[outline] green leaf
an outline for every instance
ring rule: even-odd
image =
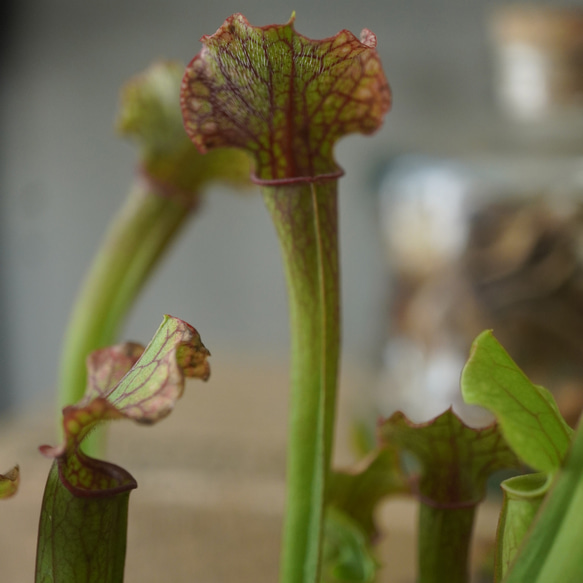
[[[88,386],[84,398],[77,404],[63,409],[64,443],[59,447],[41,446],[41,453],[55,459],[46,485],[41,516],[37,560],[37,583],[121,583],[123,579],[129,492],[138,485],[127,471],[113,464],[91,458],[81,451],[80,444],[97,424],[112,419],[128,418],[140,423],[154,423],[168,415],[183,392],[185,377],[208,379],[210,372],[207,358],[210,354],[203,344],[197,331],[190,324],[166,315],[164,321],[147,348],[130,343],[97,351],[88,358]]]
[[[20,477],[19,466],[16,466],[4,474],[0,474],[0,499],[4,498],[8,498],[12,496],[17,492],[19,485],[20,481]]]
[[[572,431],[560,414],[553,397],[548,390],[531,382],[498,342],[490,331],[485,331],[479,335],[473,343],[469,359],[462,373],[461,386],[465,402],[481,406],[491,411],[496,417],[506,440],[519,457],[527,464],[538,471],[553,473],[559,468],[570,444]]]
[[[581,542],[583,538],[583,469],[583,425],[580,423],[574,436],[572,445],[562,466],[554,478],[549,491],[503,583],[547,583],[551,582],[570,583],[580,583],[583,570],[583,552],[581,552]]]
[[[59,447],[41,446],[41,453],[59,460],[60,475],[65,485],[73,492],[80,490],[97,492],[119,487],[115,479],[109,477],[102,463],[95,465],[94,460],[82,454],[79,448],[84,438],[102,421],[123,418],[129,418],[139,423],[152,424],[168,415],[183,392],[185,376],[207,380],[210,374],[207,358],[210,354],[203,344],[197,331],[188,324],[176,318],[165,316],[163,323],[146,349],[133,343],[107,348],[94,352],[88,359],[88,386],[84,398],[77,404],[63,409],[64,443]]]
[[[341,136],[354,132],[371,133],[379,127],[391,101],[390,90],[375,49],[377,37],[365,28],[359,39],[345,29],[331,38],[315,41],[296,33],[293,26],[294,15],[286,25],[251,26],[242,14],[234,14],[215,33],[201,38],[205,48],[188,65],[182,84],[181,103],[187,133],[201,152],[219,146],[240,147],[252,153],[256,163],[256,181],[263,184],[272,184],[282,181],[303,182],[340,176],[342,172],[333,159],[333,145]]]
[[[462,583],[467,581],[469,568],[468,564],[469,548],[473,527],[475,508],[485,495],[487,478],[495,471],[519,465],[519,460],[505,442],[496,424],[480,429],[468,427],[450,410],[426,423],[414,424],[398,411],[380,426],[381,439],[387,443],[410,452],[420,463],[420,474],[415,486],[421,505],[419,522],[418,561],[419,567],[418,582],[423,583]]]
[[[352,519],[346,514],[335,508],[329,508],[326,513],[324,537],[323,562],[321,583],[373,583],[378,567],[378,563],[371,551],[369,539],[358,523]]]
[[[402,469],[399,457],[396,451],[388,447],[384,447],[372,452],[353,469],[332,471],[327,498],[328,505],[339,509],[356,522],[370,540],[374,539],[379,533],[374,521],[374,512],[379,502],[388,496],[409,492],[409,485]]]
[[[504,493],[504,498],[498,526],[496,568],[496,581],[501,581],[505,575],[534,519],[536,514],[542,503],[551,483],[550,475],[543,473],[537,473],[518,476],[505,480],[501,485]]]
[[[139,360],[117,385],[107,395],[107,401],[126,417],[141,423],[154,423],[169,414],[177,401],[183,394],[185,377],[196,378],[206,381],[210,375],[210,368],[207,359],[210,353],[202,343],[198,332],[190,325],[176,318],[166,316],[161,326]]]
[[[401,412],[395,413],[380,426],[381,439],[388,444],[408,451],[414,455],[421,464],[421,469],[418,488],[420,496],[438,505],[459,506],[479,503],[485,494],[486,482],[491,473],[504,468],[518,467],[520,463],[503,438],[496,424],[483,428],[473,428],[465,425],[451,409],[427,423],[414,424]]]

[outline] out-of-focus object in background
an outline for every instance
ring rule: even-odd
[[[498,115],[467,130],[479,133],[472,141],[474,148],[448,146],[454,153],[447,157],[434,152],[396,157],[392,163],[381,188],[382,225],[394,286],[391,296],[390,322],[379,394],[381,413],[387,414],[399,407],[420,421],[438,414],[452,404],[467,422],[481,424],[489,418],[484,412],[463,406],[459,393],[459,375],[474,336],[489,327],[530,377],[553,390],[564,415],[575,424],[583,407],[583,11],[535,6],[500,7],[491,17]]]
[[[579,109],[583,102],[583,13],[579,10],[536,5],[510,5],[497,8],[491,19],[491,35],[493,40],[496,94],[501,108],[511,115],[523,118],[536,118],[556,112],[564,113],[569,108]]]

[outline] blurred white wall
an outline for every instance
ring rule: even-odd
[[[199,37],[213,33],[231,12],[243,12],[252,24],[284,23],[295,9],[297,31],[314,38],[324,38],[345,27],[357,33],[366,26],[378,35],[378,48],[394,93],[394,107],[383,129],[372,138],[348,137],[337,148],[337,159],[347,172],[341,183],[341,220],[345,350],[348,358],[372,361],[380,355],[385,305],[385,267],[377,230],[375,191],[380,170],[391,154],[411,148],[426,135],[447,133],[448,127],[479,111],[488,102],[487,53],[484,13],[494,2],[458,0],[296,0],[292,3],[275,0],[220,0],[213,2],[134,0],[79,2],[75,0],[19,1],[2,83],[0,110],[0,268],[4,380],[0,392],[21,406],[40,392],[48,399],[55,384],[61,338],[75,294],[109,220],[123,201],[132,177],[134,157],[133,147],[117,138],[112,127],[120,85],[158,58],[178,59],[186,63],[200,49]],[[220,188],[208,193],[204,211],[195,219],[141,299],[128,324],[125,337],[147,342],[166,312],[182,318],[197,326],[219,367],[221,355],[237,350],[272,355],[286,354],[288,339],[286,299],[277,241],[259,196],[238,196]]]

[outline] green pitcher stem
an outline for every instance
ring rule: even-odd
[[[126,552],[128,509],[130,490],[136,487],[135,481],[121,492],[101,495],[80,497],[72,494],[63,484],[59,476],[58,464],[55,460],[50,471],[44,493],[39,526],[37,549],[35,583],[119,583],[123,583]]]
[[[72,313],[66,333],[61,363],[59,390],[59,409],[80,400],[86,388],[86,357],[92,351],[116,342],[120,328],[129,310],[151,272],[189,215],[191,209],[183,203],[162,195],[148,188],[145,182],[138,182],[132,191],[126,203],[115,219],[81,289]],[[90,437],[83,449],[89,454],[95,455],[102,446],[97,445],[97,440]]]
[[[419,572],[418,583],[467,583],[469,579],[469,553],[476,507],[472,506],[465,508],[437,508],[421,502],[420,509],[418,543],[418,558]]]
[[[287,500],[281,578],[282,583],[318,583],[319,576],[326,484],[330,466],[333,439],[340,338],[340,307],[338,249],[337,182],[332,181],[319,183],[264,187],[264,199],[274,221],[282,248],[289,294],[292,360],[291,371],[290,415],[287,472]]]

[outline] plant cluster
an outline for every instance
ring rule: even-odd
[[[379,502],[392,495],[411,495],[419,500],[418,581],[422,583],[461,583],[469,580],[468,556],[476,509],[485,496],[487,479],[498,470],[515,467],[519,473],[502,484],[504,496],[497,537],[495,581],[511,583],[577,582],[583,580],[583,527],[579,516],[583,507],[583,430],[573,431],[562,418],[549,391],[530,382],[488,330],[476,338],[460,381],[464,401],[490,409],[497,421],[480,429],[467,427],[451,409],[423,424],[414,424],[400,411],[378,423],[376,445],[353,471],[331,469],[341,331],[338,244],[338,180],[343,172],[333,158],[334,143],[347,133],[374,133],[391,105],[391,93],[376,51],[376,35],[365,29],[359,39],[347,31],[317,42],[295,32],[293,17],[287,24],[253,27],[238,13],[227,19],[214,35],[202,37],[203,48],[185,69],[173,63],[159,63],[126,86],[118,127],[140,144],[139,174],[90,271],[72,315],[64,350],[60,389],[62,444],[39,448],[53,461],[45,491],[40,522],[36,571],[36,582],[114,583],[123,581],[129,494],[138,484],[126,470],[102,460],[103,440],[97,426],[108,420],[127,418],[146,425],[167,417],[184,391],[185,378],[209,379],[209,353],[193,326],[168,315],[148,346],[115,343],[125,316],[163,254],[197,208],[206,183],[221,179],[244,186],[250,178],[261,190],[279,238],[288,287],[292,348],[287,497],[281,570],[281,583],[374,582],[380,563],[373,546],[380,533],[373,516]],[[0,476],[0,497],[13,496],[19,485],[18,467]],[[403,462],[407,455],[417,459],[415,472]]]

